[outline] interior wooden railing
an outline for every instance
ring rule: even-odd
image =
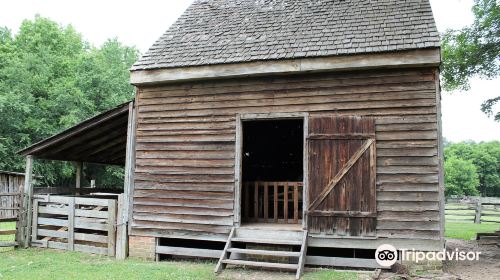
[[[259,181],[243,182],[242,193],[242,222],[286,223],[299,223],[302,218],[302,198],[303,182],[281,182]]]

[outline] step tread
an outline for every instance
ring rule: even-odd
[[[235,237],[231,239],[231,241],[238,242],[256,243],[259,244],[269,244],[290,245],[298,245],[298,246],[302,245],[302,241],[300,240],[296,240],[276,239],[263,239],[251,238]]]
[[[222,261],[222,262],[226,264],[239,265],[244,265],[257,267],[278,268],[296,270],[298,269],[298,265],[296,264],[273,263],[267,262],[257,262],[253,261],[237,260],[226,259]]]
[[[264,255],[268,256],[289,257],[298,257],[300,256],[300,252],[282,251],[261,250],[255,249],[249,249],[235,248],[231,248],[227,251],[234,253],[239,253],[251,255]]]

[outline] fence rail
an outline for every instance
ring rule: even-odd
[[[117,200],[112,199],[73,197],[42,195],[34,195],[33,206],[32,246],[61,249],[65,250],[76,251],[113,256],[115,255],[116,223],[117,207]]]
[[[243,205],[242,210],[243,221],[248,222],[252,221],[256,222],[293,223],[298,223],[302,217],[302,196],[303,182],[278,182],[256,181],[254,182],[244,182],[242,196]]]
[[[489,200],[483,202],[481,199],[474,201],[450,202],[446,203],[445,208],[446,221],[465,222],[481,223],[483,222],[500,223],[500,202]]]

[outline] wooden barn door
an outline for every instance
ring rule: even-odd
[[[308,139],[309,157],[309,173],[308,186],[309,190],[308,227],[310,232],[333,235],[356,236],[374,236],[376,227],[376,195],[375,176],[376,172],[375,163],[375,133],[374,122],[373,118],[324,116],[309,117],[309,135]]]

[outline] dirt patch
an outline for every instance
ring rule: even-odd
[[[478,241],[473,240],[447,239],[446,246],[447,251],[466,251],[481,252],[479,261],[445,261],[443,264],[443,271],[428,271],[419,273],[412,275],[399,274],[386,271],[382,273],[378,279],[414,279],[425,280],[429,279],[452,280],[495,280],[499,279],[500,271],[500,249],[495,245],[480,244]]]
[[[447,250],[453,250],[457,249],[463,251],[474,251],[481,252],[479,261],[469,262],[471,261],[451,261],[445,262],[444,271],[457,276],[460,279],[469,280],[467,279],[495,280],[499,279],[500,271],[500,248],[496,245],[486,245],[478,243],[476,240],[471,240],[447,239]]]

